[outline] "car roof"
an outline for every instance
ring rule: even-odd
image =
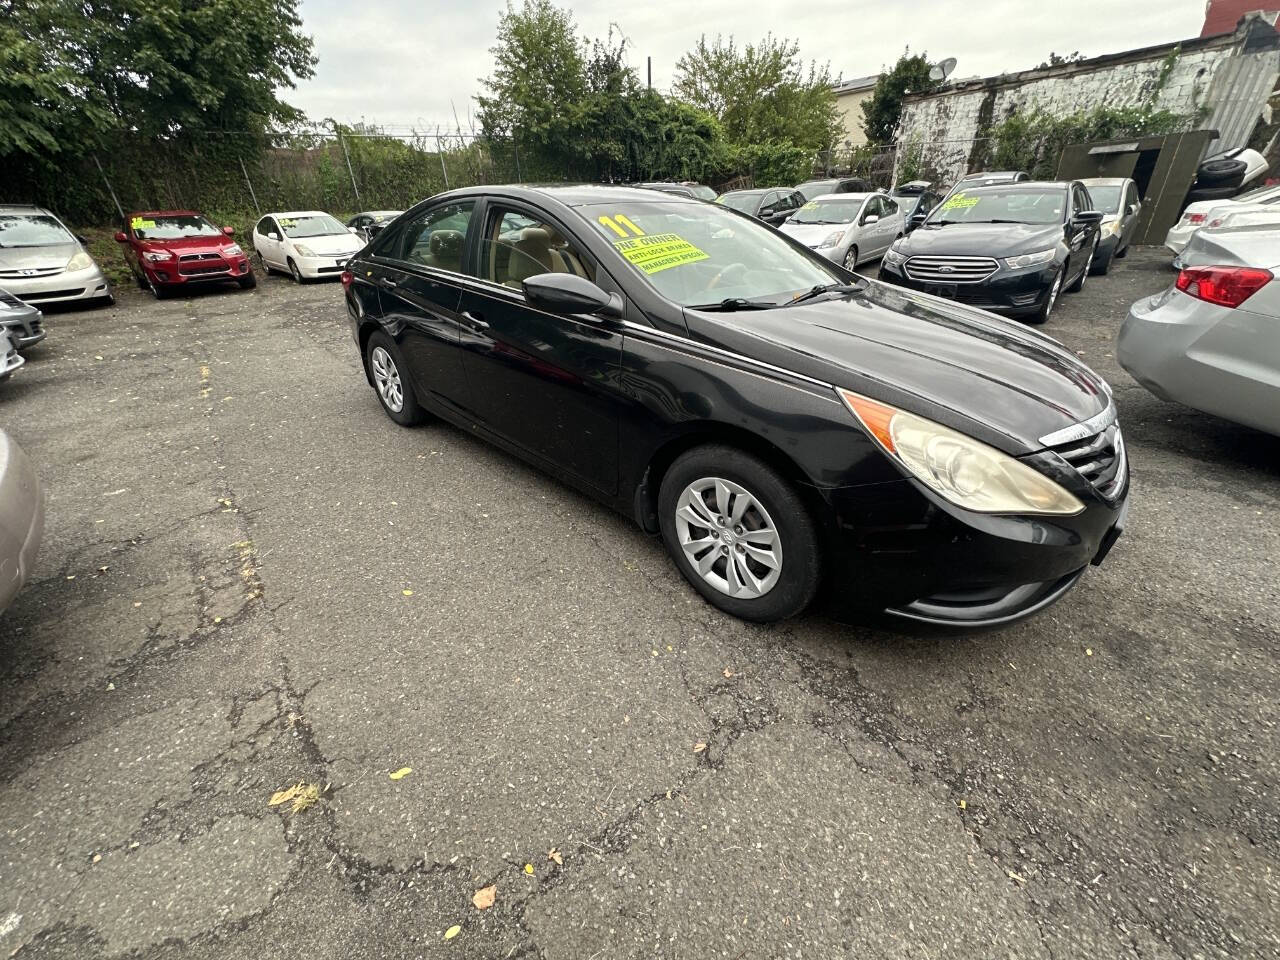
[[[542,185],[520,184],[496,184],[459,188],[439,196],[461,197],[497,195],[536,202],[540,200],[550,199],[570,207],[616,202],[673,203],[684,203],[702,205],[703,202],[687,196],[644,188],[603,184],[552,184]]]
[[[1002,171],[980,171],[967,174],[961,178],[961,180],[1007,178],[1010,179],[1021,176],[1026,176],[1025,171],[1006,170]]]
[[[726,192],[720,196],[745,196],[762,195],[768,192],[781,189],[792,189],[790,188],[778,188],[761,188],[741,189]]]
[[[863,200],[874,195],[874,192],[851,192],[821,194],[811,198],[810,202],[815,202],[821,200],[839,200],[843,201],[854,200]]]
[[[1078,181],[1086,185],[1111,186],[1119,186],[1129,182],[1131,178],[1119,177],[1096,177],[1094,178],[1082,178]]]
[[[197,211],[189,210],[147,210],[145,211],[134,211],[126,215],[126,220],[133,217],[178,216],[204,216]]]
[[[311,210],[309,211],[284,211],[270,212],[262,216],[266,217],[294,217],[321,216],[330,216],[326,211]]]
[[[1020,192],[1051,189],[1068,190],[1074,181],[1021,181],[1017,182],[986,183],[970,187],[966,187],[966,191],[985,191],[989,190],[1016,191]]]
[[[33,203],[0,203],[0,212],[11,213],[40,213],[52,215],[52,212],[46,208]]]

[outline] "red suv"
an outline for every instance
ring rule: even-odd
[[[140,287],[151,291],[158,300],[181,288],[218,282],[235,281],[243,290],[256,286],[256,280],[247,256],[238,244],[230,239],[234,232],[232,227],[218,227],[195,211],[153,211],[132,213],[126,220],[125,229],[114,234],[116,241],[124,245],[125,257]]]

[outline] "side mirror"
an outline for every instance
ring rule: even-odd
[[[551,313],[564,314],[583,314],[603,317],[620,318],[622,314],[622,299],[615,294],[609,294],[587,279],[574,274],[558,273],[544,273],[522,280],[522,290],[527,300],[533,306]]]
[[[873,214],[869,214],[864,216],[861,222],[864,225],[870,225],[879,222],[880,218],[879,215]]]
[[[90,241],[82,235],[75,235],[75,239],[83,246],[88,246]]]
[[[360,230],[353,226],[348,227],[348,232],[356,236],[361,236]]]
[[[272,232],[267,235],[270,240],[277,241],[281,241],[281,236],[277,232]]]
[[[116,231],[114,235],[114,240],[118,243],[127,243],[127,238],[126,234],[122,231]]]
[[[1075,214],[1073,218],[1074,222],[1081,225],[1085,225],[1100,224],[1103,218],[1103,214],[1099,211],[1091,210],[1080,211]]]
[[[234,228],[230,226],[224,226],[221,231],[227,236],[234,236]]]
[[[909,222],[912,227],[917,227],[924,223],[929,213],[921,211],[915,213],[910,217]]]
[[[366,236],[370,240],[384,229],[384,225],[374,223],[365,228]]]
[[[1128,204],[1125,210],[1125,214],[1129,215],[1135,212],[1138,207],[1134,204]]]
[[[766,218],[774,216],[779,211],[773,206],[762,207],[758,215],[761,218]]]

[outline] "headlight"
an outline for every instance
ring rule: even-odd
[[[1112,220],[1110,221],[1104,221],[1101,226],[1101,234],[1104,236],[1118,236],[1121,232],[1121,224],[1119,220]]]
[[[151,262],[161,262],[173,259],[175,255],[171,252],[166,250],[153,250],[143,252],[143,258]]]
[[[298,243],[294,245],[296,253],[303,257],[313,258],[318,255],[305,244]]]
[[[903,263],[907,258],[892,247],[883,255],[883,263],[892,266],[897,266]]]
[[[838,245],[843,239],[845,230],[839,230],[833,232],[825,238],[818,244],[818,248],[826,248]]]
[[[909,413],[876,402],[840,388],[841,398],[876,441],[915,477],[956,506],[983,513],[1072,515],[1082,512],[1084,505],[1072,494],[1042,474],[1018,460],[958,432]]]
[[[71,259],[67,262],[66,270],[71,271],[76,271],[88,269],[94,267],[94,262],[91,256],[87,252],[82,250],[73,255]]]
[[[234,243],[222,249],[222,254],[227,257],[243,255],[243,250],[239,245]]]
[[[1005,258],[1003,262],[1008,267],[1013,269],[1032,266],[1049,262],[1053,260],[1056,252],[1054,248],[1013,257]]]

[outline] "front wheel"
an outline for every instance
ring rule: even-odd
[[[241,289],[251,289],[255,288],[257,284],[255,275],[251,272],[248,274],[237,278],[237,283]]]
[[[1091,270],[1098,246],[1098,242],[1096,238],[1092,245],[1084,268],[1080,273],[1076,280],[1067,288],[1067,292],[1072,293],[1078,292],[1082,289]]]
[[[287,261],[288,268],[294,282],[299,285],[303,284],[304,279],[296,263],[291,256]]]
[[[770,622],[797,615],[811,603],[820,583],[821,561],[816,530],[807,509],[791,485],[768,464],[738,449],[710,444],[683,453],[666,472],[659,491],[659,521],[665,546],[683,575],[702,596],[719,609],[746,620]]]
[[[1049,291],[1039,309],[1031,318],[1033,323],[1040,324],[1046,322],[1060,294],[1065,272],[1065,267],[1056,274],[1050,286]]]
[[[379,400],[388,416],[397,423],[406,427],[418,424],[425,418],[425,412],[418,403],[412,388],[405,376],[406,370],[401,352],[393,340],[384,332],[376,331],[370,337],[366,345],[366,362],[368,371]]]
[[[858,260],[858,249],[856,245],[852,245],[846,254],[843,261],[844,267],[851,271],[855,270]]]

